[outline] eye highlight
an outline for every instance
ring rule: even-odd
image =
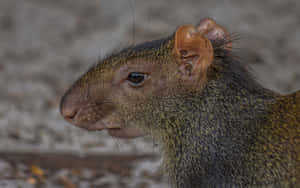
[[[139,72],[133,72],[129,73],[129,74],[127,78],[128,82],[133,86],[141,86],[144,82],[148,76],[147,74]]]

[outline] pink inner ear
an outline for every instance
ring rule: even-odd
[[[198,34],[194,27],[191,25],[183,25],[177,29],[175,39],[175,46],[176,54],[182,58],[184,58],[196,55],[198,50],[199,45],[196,43],[199,43],[199,41],[197,41],[198,35],[197,37]],[[200,37],[198,40],[201,39]]]
[[[184,58],[194,56],[201,56],[210,54],[208,53],[213,53],[212,46],[209,40],[195,29],[192,25],[183,25],[177,29],[175,37],[175,47],[174,49],[177,57]]]
[[[180,67],[184,66],[184,69],[189,68],[189,71],[183,71],[184,79],[191,80],[204,80],[206,73],[207,69],[213,60],[213,55],[214,51],[211,42],[207,38],[200,33],[191,25],[184,25],[180,27],[176,30],[175,39],[174,50],[173,52],[175,56],[177,61],[180,65]],[[200,83],[198,82],[189,82],[192,83]],[[187,64],[190,67],[186,67]],[[188,73],[190,74],[185,74],[185,72]]]

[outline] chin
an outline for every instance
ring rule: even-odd
[[[129,127],[125,128],[121,128],[107,129],[108,133],[110,136],[124,139],[131,139],[144,136],[147,135],[144,132],[137,128]]]

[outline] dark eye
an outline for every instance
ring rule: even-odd
[[[138,86],[142,84],[146,78],[147,76],[147,74],[139,72],[132,72],[128,75],[127,79],[130,83],[131,84],[135,86]]]

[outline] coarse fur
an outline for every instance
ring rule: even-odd
[[[295,143],[291,143],[286,140],[277,140],[273,138],[266,140],[269,136],[262,133],[274,133],[282,127],[280,123],[273,125],[269,120],[270,114],[280,115],[274,107],[282,99],[279,95],[260,86],[253,78],[242,63],[234,60],[228,54],[221,58],[215,60],[209,70],[209,81],[204,89],[200,92],[177,91],[176,95],[166,96],[162,98],[147,99],[149,104],[137,105],[131,113],[135,114],[135,118],[142,118],[145,123],[154,135],[163,144],[165,170],[170,176],[176,187],[183,188],[212,187],[247,187],[251,186],[262,187],[290,187],[299,183],[299,161],[297,161],[297,154],[300,140],[295,135]],[[299,132],[299,119],[289,131]],[[277,148],[272,147],[261,150],[266,145],[271,145],[277,143]],[[288,147],[292,156],[285,156]],[[299,116],[300,107],[298,107],[296,116]],[[278,155],[278,159],[273,159],[274,155]],[[281,131],[282,135],[287,134]]]
[[[134,47],[127,48],[106,58],[93,67],[76,82],[63,98],[63,101],[76,98],[80,101],[88,101],[89,112],[86,116],[90,117],[95,122],[112,111],[117,115],[113,116],[125,127],[134,124],[150,135],[161,144],[164,158],[163,166],[174,187],[179,188],[224,187],[297,187],[300,183],[300,92],[286,96],[282,96],[261,86],[249,72],[244,62],[239,62],[229,50],[222,47],[233,40],[228,39],[212,41],[214,52],[214,60],[207,70],[207,81],[200,87],[186,87],[184,81],[180,80],[175,68],[177,64],[176,59],[173,54],[174,42],[174,34],[166,39],[148,42]],[[166,84],[161,86],[157,84],[158,89],[153,89],[149,94],[141,96],[135,93],[118,95],[114,88],[108,84],[113,78],[116,71],[125,64],[148,62],[160,68],[159,77],[163,79]],[[111,105],[109,109],[103,107],[103,100]],[[85,121],[90,120],[82,116]],[[81,96],[87,96],[84,100]]]

